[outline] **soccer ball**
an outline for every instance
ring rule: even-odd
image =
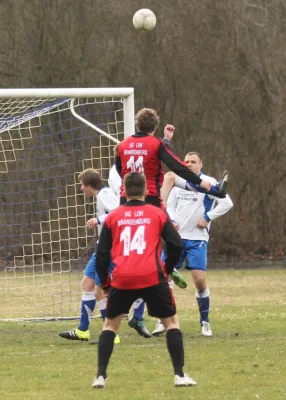
[[[151,10],[147,9],[140,9],[134,14],[133,19],[133,24],[135,28],[139,31],[145,32],[153,30],[156,24],[156,17],[154,13]]]

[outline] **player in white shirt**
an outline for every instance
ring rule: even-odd
[[[174,174],[169,172],[168,179],[172,179],[174,184],[167,201],[167,211],[183,240],[183,248],[180,261],[176,267],[178,269],[181,267],[183,262],[187,259],[187,264],[192,273],[192,277],[196,288],[196,294],[200,315],[200,323],[203,336],[212,336],[209,318],[210,291],[208,287],[206,279],[207,257],[207,250],[211,221],[223,215],[233,207],[233,203],[228,195],[222,199],[206,194],[195,191],[185,190],[187,182]],[[201,156],[195,152],[190,152],[185,156],[185,161],[189,169],[203,179],[210,181],[214,186],[217,180],[206,175],[202,174],[201,170],[203,166]],[[158,321],[152,335],[158,335],[164,331],[162,324]]]
[[[94,253],[90,259],[84,271],[84,277],[82,281],[82,300],[80,322],[77,328],[72,330],[59,333],[60,336],[66,339],[75,340],[90,340],[89,324],[97,302],[103,319],[105,319],[106,307],[106,300],[99,285],[99,279],[96,270],[96,253]],[[119,206],[119,199],[110,188],[103,185],[102,179],[98,171],[90,168],[80,173],[78,177],[80,184],[80,188],[85,196],[92,196],[96,197],[96,217],[92,218],[87,221],[87,227],[91,229],[98,228],[98,236],[100,233],[102,224],[103,224],[109,212],[110,212]],[[115,343],[119,343],[119,338],[118,335],[115,339]],[[110,265],[110,272],[112,271],[113,265]]]

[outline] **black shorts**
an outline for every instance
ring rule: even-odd
[[[122,314],[128,314],[131,307],[135,300],[142,298],[147,304],[148,315],[157,318],[167,318],[176,314],[176,307],[172,291],[171,291],[167,282],[167,281],[150,287],[139,289],[124,290],[115,288],[111,286],[110,288],[107,302],[106,317],[112,319]]]
[[[160,197],[156,196],[148,195],[145,198],[145,202],[148,204],[150,204],[160,208],[164,211],[165,211],[165,207]],[[120,200],[120,205],[126,204],[127,200],[126,197],[122,197],[121,195]]]

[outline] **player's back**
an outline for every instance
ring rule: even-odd
[[[160,145],[164,145],[160,139],[140,132],[124,140],[118,147],[118,154],[121,164],[121,176],[123,181],[125,175],[130,172],[141,172],[145,174],[147,185],[148,195],[153,196],[160,196],[160,188],[163,182],[164,174],[161,161],[158,154]]]
[[[122,289],[133,289],[147,287],[155,285],[164,280],[165,276],[162,269],[161,252],[161,234],[167,218],[166,214],[158,208],[141,201],[131,201],[111,212],[106,221],[106,225],[111,231],[113,240],[112,253],[112,259],[115,265],[112,275],[112,286]]]

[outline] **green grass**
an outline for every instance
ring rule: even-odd
[[[211,320],[214,336],[210,338],[201,337],[198,321],[198,314],[190,273],[183,272],[190,286],[185,290],[174,289],[185,343],[185,371],[198,382],[197,387],[174,389],[173,384],[173,373],[165,343],[165,337],[146,339],[140,337],[123,322],[120,333],[121,344],[116,347],[111,360],[108,372],[109,376],[106,389],[100,391],[91,388],[91,384],[96,372],[97,346],[84,342],[66,341],[57,336],[57,332],[75,327],[75,322],[17,323],[0,321],[0,389],[1,399],[98,399],[119,400],[132,399],[141,400],[150,399],[241,400],[256,399],[271,400],[286,399],[286,381],[285,377],[286,365],[286,307],[286,269],[261,269],[257,270],[227,270],[211,271],[207,274],[211,293]],[[98,335],[102,324],[100,320],[93,320],[91,326],[91,330],[94,340]],[[146,324],[152,330],[156,320],[145,317]]]

